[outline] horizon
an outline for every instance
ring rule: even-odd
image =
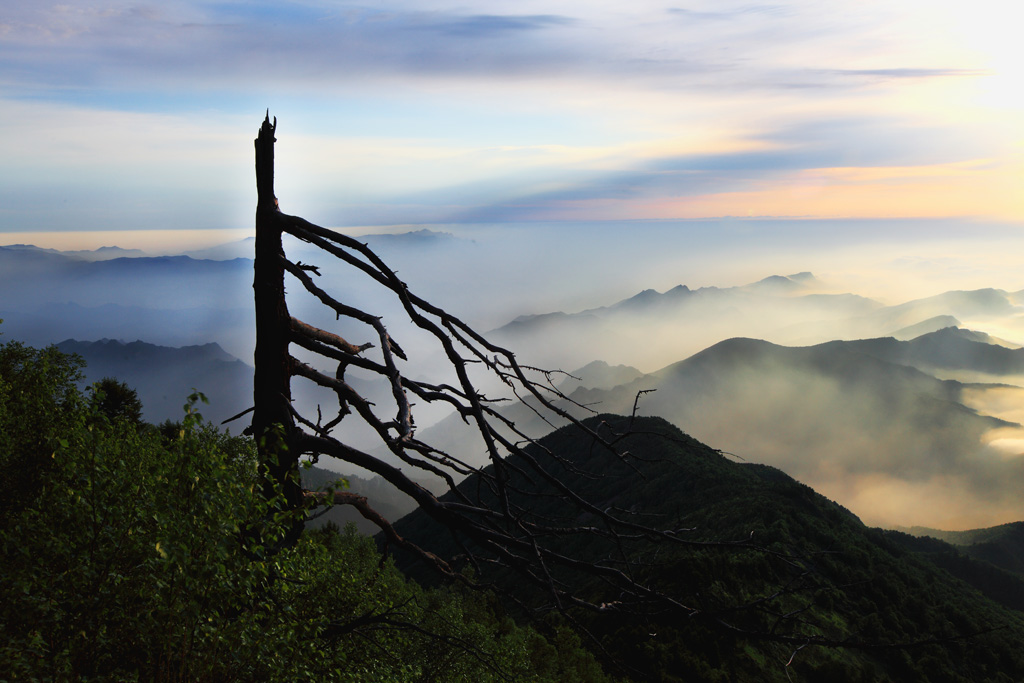
[[[995,6],[976,9],[953,3],[813,3],[791,0],[770,6],[703,0],[681,4],[648,0],[637,5],[521,2],[512,12],[492,0],[479,0],[462,7],[391,0],[372,9],[328,2],[219,4],[190,0],[157,7],[107,0],[101,8],[40,3],[15,7],[0,25],[0,100],[4,106],[0,239],[66,250],[115,245],[162,255],[215,246],[252,234],[255,193],[252,141],[266,112],[279,120],[275,186],[284,211],[353,235],[427,228],[458,233],[503,230],[536,238],[545,228],[579,234],[597,225],[597,239],[619,240],[639,227],[676,243],[697,236],[673,277],[664,266],[643,279],[610,265],[589,246],[581,255],[624,277],[619,284],[605,282],[597,298],[680,284],[731,286],[774,274],[810,270],[882,301],[978,287],[1023,288],[1007,255],[1024,249],[1024,49]],[[584,290],[558,275],[570,307],[591,305]],[[552,274],[550,259],[519,262],[536,278]],[[542,235],[536,251],[567,247]]]
[[[742,286],[773,275],[811,272],[829,284],[829,292],[855,292],[889,305],[955,290],[999,289],[1007,291],[1024,290],[1024,279],[1014,254],[1024,253],[1024,230],[1011,222],[946,219],[791,219],[726,217],[721,219],[609,221],[512,222],[496,224],[429,224],[330,228],[353,237],[412,233],[424,230],[472,242],[505,245],[492,253],[494,260],[485,271],[505,287],[520,279],[523,260],[529,258],[537,274],[547,273],[559,287],[540,299],[550,304],[546,311],[527,310],[522,313],[578,310],[607,304],[610,297],[625,298],[646,289],[665,291],[681,284],[692,288]],[[93,251],[107,246],[141,250],[148,256],[168,256],[232,246],[253,238],[253,228],[236,229],[0,231],[0,246],[22,244],[61,251]],[[615,269],[617,278],[590,278],[586,272],[595,269]],[[418,285],[430,287],[429,269],[423,269]],[[615,235],[626,234],[629,244],[622,244]]]
[[[595,360],[637,368],[651,378],[727,338],[748,337],[790,347],[809,347],[833,339],[885,337],[955,312],[960,327],[982,331],[1012,343],[1024,339],[1022,287],[1001,287],[1003,307],[990,308],[990,296],[970,297],[946,311],[928,303],[897,316],[898,295],[909,291],[885,280],[890,308],[864,307],[863,292],[836,279],[841,272],[787,267],[808,257],[791,253],[794,243],[807,237],[798,231],[779,244],[772,233],[751,241],[748,261],[734,263],[732,274],[761,269],[755,276],[729,280],[717,261],[699,269],[699,260],[715,250],[742,258],[734,245],[701,239],[722,227],[691,224],[690,240],[666,240],[679,226],[646,224],[650,231],[632,231],[630,242],[597,249],[580,237],[618,232],[620,225],[578,225],[562,230],[519,224],[467,232],[457,226],[440,241],[383,241],[376,248],[416,293],[460,316],[530,365],[572,371]],[[1020,520],[1006,487],[1016,490],[1024,435],[1018,428],[989,427],[975,444],[969,434],[956,440],[961,446],[932,463],[921,455],[935,437],[912,426],[914,413],[899,413],[909,424],[891,424],[892,406],[915,400],[904,385],[880,386],[838,402],[820,401],[836,392],[830,375],[808,376],[791,367],[782,382],[770,373],[722,384],[723,396],[733,396],[723,414],[685,411],[669,421],[714,447],[775,466],[850,508],[868,523],[886,526],[922,524],[954,531]],[[4,339],[22,339],[22,329],[56,337],[41,341],[120,339],[174,347],[215,342],[237,358],[251,361],[252,268],[213,261],[195,271],[200,262],[163,263],[151,276],[122,257],[114,269],[49,266],[47,271],[32,270],[35,259],[25,259],[25,270],[6,282]],[[646,289],[665,293],[680,285],[739,294],[662,315],[663,308],[628,310],[594,336],[584,328],[539,326],[523,338],[508,337],[500,328],[519,316],[549,313],[548,305],[586,319],[597,306],[613,317],[617,306]],[[345,269],[323,269],[320,286],[344,289],[348,303],[380,315],[410,354],[409,372],[432,378],[437,359],[410,337],[400,309],[376,297]],[[950,370],[935,377],[978,383],[959,400],[967,411],[1020,423],[1019,397],[1001,389],[1006,383],[1024,385],[1024,376]],[[951,290],[950,262],[933,267],[920,251],[916,287],[931,286],[930,296]],[[793,276],[802,287],[760,299],[746,287],[771,276]],[[851,446],[874,438],[887,456],[862,472]],[[831,409],[838,432],[827,439],[807,439],[831,419],[801,399],[805,393]],[[292,315],[332,330],[334,315],[320,321],[301,297],[289,297]],[[874,237],[854,255],[848,243],[833,252],[837,268],[878,248]],[[869,432],[835,441],[851,428],[843,416],[850,411],[867,420]],[[527,256],[551,276],[524,281],[516,265]],[[447,415],[425,405],[416,422],[425,429]],[[173,412],[178,405],[163,388],[148,388],[152,399]],[[296,242],[291,258],[325,265],[312,250]],[[997,275],[990,269],[968,273],[988,289]],[[792,261],[767,268],[766,244],[774,244],[772,257],[788,256]],[[221,394],[217,410],[235,414],[236,398]],[[914,475],[907,477],[900,462],[916,452]],[[729,416],[762,431],[730,427]],[[731,370],[723,365],[712,376],[725,382]],[[759,391],[762,384],[776,399],[763,404]],[[565,259],[575,243],[581,259]],[[815,297],[848,293],[855,296],[819,300]],[[786,414],[773,417],[770,410],[786,405]],[[691,242],[703,244],[697,254],[688,254]],[[615,278],[604,277],[609,267],[620,270]],[[16,255],[8,267],[22,269]],[[696,276],[702,272],[718,280],[711,282]],[[296,393],[297,402],[315,400]],[[960,264],[971,261],[961,249]],[[886,267],[907,268],[904,261]],[[870,310],[886,313],[871,319]],[[811,251],[821,258],[821,244]]]

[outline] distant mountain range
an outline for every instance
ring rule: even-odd
[[[952,327],[947,327],[933,332],[921,335],[908,341],[899,341],[892,337],[829,343],[842,345],[892,363],[912,366],[928,372],[941,371],[976,373],[996,378],[1012,375],[1024,375],[1024,348],[1008,348],[1001,342],[984,333]]]
[[[901,530],[918,537],[929,537],[937,539],[954,546],[962,553],[1019,575],[1024,575],[1024,520],[988,528],[959,531],[946,531],[922,527],[905,528]],[[1024,609],[1024,596],[1022,596],[1022,605],[1020,609]]]
[[[197,407],[208,420],[217,423],[242,411],[251,405],[253,368],[227,353],[216,343],[178,348],[164,347],[138,341],[128,343],[106,339],[89,343],[68,339],[56,345],[62,352],[80,355],[86,362],[84,383],[92,383],[106,377],[117,378],[136,390],[144,408],[143,418],[152,423],[181,419],[186,398],[195,390],[203,392],[211,403]],[[247,419],[231,425],[231,432],[238,434],[248,423]]]
[[[746,460],[772,464],[868,517],[872,524],[906,524],[912,520],[973,520],[981,525],[1024,515],[1017,492],[1024,483],[1023,459],[994,449],[993,434],[1022,435],[1018,423],[980,411],[988,391],[1012,391],[1003,385],[979,385],[939,379],[923,370],[1017,372],[1021,351],[981,342],[978,335],[967,330],[945,329],[905,342],[890,339],[836,341],[808,347],[784,347],[760,340],[739,338],[727,340],[653,373],[636,376],[617,386],[578,386],[569,396],[575,404],[564,406],[582,418],[587,409],[629,415],[637,405],[639,414],[661,416],[695,437]],[[481,455],[471,433],[454,416],[420,432],[422,439],[477,463]],[[504,412],[524,433],[541,436],[550,428],[527,407],[512,404]]]
[[[250,307],[225,309],[206,307],[166,309],[143,306],[127,306],[110,303],[97,306],[84,306],[73,302],[40,304],[34,307],[7,308],[5,302],[0,304],[0,317],[4,322],[0,329],[8,336],[40,347],[69,338],[92,340],[108,338],[125,340],[142,339],[159,339],[164,346],[190,346],[207,344],[213,338],[239,358],[251,358],[254,346],[253,339],[254,314]]]
[[[525,363],[551,368],[573,368],[597,360],[653,371],[731,337],[751,337],[785,345],[808,345],[827,341],[888,337],[907,340],[950,326],[969,327],[992,335],[988,341],[1013,347],[1006,339],[1024,339],[1024,311],[1021,293],[992,289],[951,292],[890,306],[850,293],[832,292],[809,272],[770,277],[744,286],[690,288],[682,284],[665,292],[645,290],[615,303],[574,313],[556,312],[522,315],[490,332],[492,341],[514,349]],[[69,339],[140,339],[171,347],[216,341],[232,355],[248,359],[254,344],[252,305],[252,239],[180,256],[138,256],[138,251],[107,247],[91,252],[62,252],[25,245],[0,246],[0,315],[9,334],[39,344]],[[454,301],[472,296],[474,288],[467,288],[455,263],[474,256],[474,243],[445,233],[423,230],[399,234],[368,235],[361,238],[402,272],[419,278],[420,287],[444,286]],[[317,283],[331,291],[343,291],[352,304],[384,316],[392,325],[403,323],[404,313],[393,298],[384,297],[351,269],[331,264],[311,246],[297,241],[287,247],[292,258],[324,267]],[[313,324],[332,325],[335,317],[316,310],[311,302],[293,291],[292,312]]]
[[[0,247],[0,315],[6,335],[36,344],[54,343],[69,338],[89,339],[108,338],[139,339],[166,345],[185,345],[216,341],[236,355],[252,354],[252,262],[242,259],[227,261],[198,260],[185,256],[114,258],[103,260],[85,260],[73,254],[36,249]]]
[[[1018,330],[1024,339],[1022,293],[990,289],[951,292],[890,306],[849,293],[826,293],[811,273],[772,277],[744,286],[725,288],[705,287],[694,290],[682,285],[661,293],[649,289],[612,305],[571,313],[558,312],[521,316],[490,333],[494,340],[519,351],[520,356],[547,367],[576,367],[583,356],[618,363],[650,367],[665,365],[730,337],[741,336],[762,339],[785,345],[809,345],[837,339],[845,340],[891,336],[905,340],[967,321],[980,324],[995,323],[1001,329]]]
[[[94,251],[61,251],[20,244],[0,247],[0,315],[8,335],[39,345],[69,339],[144,339],[152,343],[171,346],[192,345],[216,341],[235,356],[250,358],[254,344],[254,316],[252,311],[253,239],[172,256],[149,256],[140,251],[107,246]],[[453,245],[473,244],[449,234],[424,230],[398,234],[371,235],[359,238],[399,265],[420,262],[428,253],[435,259]],[[375,312],[386,307],[379,297],[366,299],[366,288],[351,268],[324,267],[320,284],[334,291],[346,291],[353,302]],[[290,258],[325,265],[324,254],[304,243],[289,244]],[[308,302],[294,301],[289,303],[297,315],[314,323],[329,324],[335,317],[313,312]]]
[[[87,260],[62,252],[35,249],[0,247],[0,265],[6,276],[2,285],[5,306],[23,308],[47,302],[72,302],[93,306],[110,303],[161,308],[184,308],[209,305],[213,302],[237,304],[251,299],[251,293],[245,291],[245,284],[252,277],[252,260],[236,259],[228,261],[197,260],[187,256],[120,257],[103,260]],[[234,283],[239,283],[236,293]]]
[[[38,247],[34,245],[14,244],[0,247],[0,248],[13,251],[50,253],[90,261],[96,261],[127,257],[134,258],[148,256],[144,251],[137,249],[125,249],[115,246],[106,246],[91,250],[72,250],[64,251]]]
[[[647,290],[608,305],[581,311],[521,316],[493,331],[492,340],[515,350],[521,362],[551,368],[581,368],[569,376],[554,379],[580,403],[615,412],[631,412],[640,390],[639,413],[660,415],[702,439],[741,457],[775,464],[858,510],[872,510],[869,521],[940,526],[977,502],[965,523],[975,527],[1016,518],[1008,482],[1024,482],[1017,456],[1024,448],[1017,426],[1024,417],[1024,352],[1013,340],[1024,339],[1022,293],[991,289],[956,291],[890,306],[850,293],[834,292],[808,272],[731,287],[676,287],[665,292]],[[202,346],[214,340],[234,358],[250,359],[254,343],[250,259],[211,260],[182,256],[125,258],[114,248],[96,252],[119,257],[102,260],[21,245],[0,248],[0,333],[38,345],[70,339],[138,339],[163,347]],[[249,406],[251,370],[242,363],[198,371],[195,359],[147,361],[123,359],[118,367],[96,349],[80,350],[90,361],[90,379],[109,373],[136,385],[153,415],[175,418],[193,385],[212,397],[218,418]],[[460,282],[461,270],[446,267],[454,248],[473,254],[474,244],[443,233],[421,232],[361,237],[405,268],[433,273],[442,281]],[[434,427],[424,418],[420,435],[471,460],[479,457],[453,419]],[[377,300],[345,269],[326,269],[318,282],[375,312]],[[289,304],[294,315],[359,340],[367,331],[339,328],[334,316],[311,312],[311,302],[292,287]],[[418,364],[408,370],[415,375],[433,360],[406,341],[399,309],[381,314]],[[330,409],[331,396],[303,387],[295,393],[303,410]],[[540,436],[549,426],[535,423],[529,408],[510,406],[507,412],[525,429]],[[374,435],[345,423],[345,437],[366,448]],[[388,393],[368,384],[361,389],[384,406]],[[302,244],[288,247],[293,258],[307,258]]]

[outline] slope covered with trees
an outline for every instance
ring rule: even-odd
[[[54,348],[35,349],[14,342],[0,345],[0,603],[0,679],[24,681],[88,680],[105,681],[369,681],[606,680],[600,669],[571,633],[552,631],[551,641],[510,621],[495,602],[456,590],[426,591],[403,578],[366,537],[329,528],[307,533],[293,547],[275,548],[292,522],[279,497],[265,499],[266,482],[251,440],[220,433],[202,419],[194,396],[180,425],[157,428],[105,409],[108,403],[76,388],[80,362]]]
[[[695,611],[687,621],[652,613],[577,614],[581,624],[585,624],[612,659],[625,664],[638,680],[1009,681],[1024,676],[1024,659],[1017,644],[1024,635],[1024,619],[1019,611],[1024,584],[1003,572],[1008,580],[987,598],[978,591],[1001,570],[957,553],[951,546],[913,546],[908,537],[865,527],[853,514],[770,466],[738,463],[687,436],[659,418],[637,418],[622,443],[631,457],[621,458],[567,427],[541,439],[541,446],[561,453],[567,462],[553,474],[571,490],[584,490],[603,507],[628,512],[638,519],[653,520],[696,545],[639,543],[640,539],[608,536],[606,543],[574,547],[572,534],[552,534],[547,541],[569,555],[609,564],[628,555],[650,585],[657,585]],[[523,522],[577,525],[597,521],[566,516],[572,509],[558,492],[533,479],[512,477],[505,486],[536,502]],[[453,535],[439,532],[425,515],[415,511],[397,524],[399,532],[446,556],[465,551]],[[500,557],[492,556],[500,568],[487,574],[529,607],[526,585],[500,566]],[[595,580],[584,589],[592,602],[613,605],[618,598],[607,584]],[[605,415],[593,424],[624,433],[629,420]],[[472,477],[460,486],[468,496],[479,490]],[[737,547],[695,544],[736,541]],[[844,647],[803,647],[818,641]],[[487,558],[486,548],[468,548],[475,555]],[[485,572],[490,563],[478,560],[476,567]],[[408,571],[424,571],[409,563]]]

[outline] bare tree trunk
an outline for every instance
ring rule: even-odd
[[[254,394],[254,411],[252,421],[252,432],[257,444],[260,461],[267,468],[270,478],[265,490],[267,497],[274,496],[276,486],[281,486],[289,509],[300,507],[303,501],[301,486],[298,481],[298,452],[293,448],[296,429],[291,410],[290,378],[292,374],[289,340],[290,317],[285,298],[282,235],[280,215],[274,190],[274,151],[276,119],[271,123],[268,114],[255,141],[255,155],[258,202],[256,214],[256,238],[253,288],[255,301],[256,331]],[[297,538],[302,526],[300,520],[291,535]]]

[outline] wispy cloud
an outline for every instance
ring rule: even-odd
[[[864,77],[882,79],[912,79],[958,77],[972,77],[989,75],[991,71],[983,69],[930,68],[929,68],[890,68],[886,69],[865,69],[835,70],[830,73],[841,76]]]
[[[424,30],[437,31],[447,37],[478,39],[490,39],[557,26],[571,25],[577,22],[574,18],[553,15],[512,16],[502,15],[472,15],[458,18],[448,18],[436,23],[429,23],[419,26]]]
[[[171,169],[166,156],[193,146],[164,144],[205,121],[218,130],[271,107],[302,147],[302,161],[325,175],[303,174],[304,196],[340,219],[370,206],[382,221],[422,211],[433,219],[459,220],[468,217],[549,215],[553,207],[609,206],[643,215],[670,215],[686,197],[706,197],[686,210],[719,210],[737,196],[786,197],[810,175],[846,182],[834,169],[882,166],[908,168],[989,160],[992,166],[977,179],[1013,166],[1022,118],[980,104],[978,85],[998,83],[997,68],[966,42],[957,42],[959,10],[946,6],[919,11],[898,3],[733,2],[633,3],[525,0],[514,5],[482,0],[458,8],[435,1],[389,0],[371,5],[307,0],[299,3],[106,0],[95,4],[20,3],[7,9],[0,28],[0,99],[17,120],[19,154],[0,162],[0,177],[19,177],[19,163],[67,176],[61,162],[78,147],[53,130],[76,130],[82,139],[110,140],[103,122],[127,111],[179,131],[145,144],[87,144],[97,164],[121,169],[109,177],[136,177],[136,155]],[[784,215],[803,215],[807,203],[755,202]],[[164,173],[166,191],[190,192],[188,172],[177,181]],[[223,154],[212,167],[232,166],[228,148],[214,145],[205,154]],[[74,179],[76,188],[95,188],[96,179]],[[221,182],[218,190],[233,198],[239,191]],[[221,213],[247,215],[240,207]]]
[[[216,84],[228,88],[250,87],[255,79],[286,76],[329,83],[355,83],[368,76],[481,75],[483,64],[493,79],[505,73],[529,73],[534,77],[571,75],[597,80],[637,77],[665,79],[665,84],[781,88],[830,84],[838,88],[851,78],[915,78],[972,75],[976,71],[943,64],[901,64],[897,55],[882,67],[847,67],[850,52],[865,45],[892,49],[892,41],[858,35],[862,26],[822,21],[822,12],[797,5],[720,7],[712,10],[659,8],[656,3],[639,4],[627,11],[593,10],[567,3],[560,13],[507,12],[507,6],[482,1],[475,6],[504,12],[460,12],[424,4],[383,3],[372,7],[330,3],[195,3],[180,1],[155,6],[113,2],[97,7],[31,3],[7,17],[2,66],[11,85],[36,86],[45,80],[64,87],[74,78],[93,86],[112,87],[117,79],[138,79],[138,84]],[[820,48],[817,62],[791,62],[786,56]],[[29,66],[18,78],[17,63]]]

